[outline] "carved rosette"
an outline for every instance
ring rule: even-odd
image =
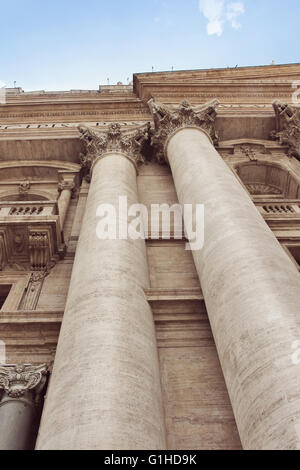
[[[273,106],[276,117],[276,130],[271,133],[271,137],[279,140],[282,145],[289,145],[289,155],[300,159],[300,107],[298,107],[282,103],[278,101],[274,101]]]
[[[143,155],[144,153],[144,147],[148,142],[150,138],[150,124],[144,125],[139,128],[135,128],[134,130],[122,129],[120,123],[113,123],[109,126],[107,131],[102,131],[92,128],[83,126],[79,126],[80,137],[85,147],[85,153],[81,155],[81,160],[82,166],[87,176],[90,177],[90,173],[94,162],[97,159],[103,158],[107,153],[118,153],[125,154],[137,168],[139,164],[144,163],[145,159]]]
[[[155,157],[160,163],[164,163],[167,159],[165,152],[165,146],[169,137],[176,131],[182,128],[189,127],[198,127],[205,131],[211,138],[214,144],[217,143],[217,136],[215,130],[215,121],[217,114],[217,108],[219,104],[217,99],[199,106],[191,106],[185,99],[178,107],[172,106],[168,106],[158,103],[156,103],[152,98],[148,103],[153,116],[155,129],[151,142],[155,152]]]
[[[0,393],[3,392],[9,397],[15,399],[21,398],[31,392],[34,403],[38,404],[40,397],[46,382],[48,369],[46,364],[40,366],[24,365],[4,366],[0,367]]]

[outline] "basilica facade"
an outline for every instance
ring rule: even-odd
[[[300,449],[300,111],[298,107],[300,64],[136,74],[131,85],[100,86],[98,90],[45,91],[27,92],[20,88],[8,89],[0,109],[0,449],[75,450],[129,449],[180,450]],[[103,205],[118,208],[118,226],[129,223],[130,207],[143,207],[150,215],[152,207],[170,206],[171,231],[167,234],[160,218],[155,229],[144,220],[144,237],[121,236],[101,238],[98,232]],[[203,207],[203,238],[201,247],[190,249],[185,228],[178,229],[172,207],[192,206],[191,218],[198,205]],[[185,227],[189,224],[189,214],[182,213]]]

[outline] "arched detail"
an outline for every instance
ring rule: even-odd
[[[15,202],[24,201],[24,202],[29,201],[48,201],[53,200],[48,192],[42,191],[35,189],[31,192],[30,191],[27,195],[19,194],[21,193],[18,194],[15,189],[13,190],[1,191],[0,194],[0,201],[11,201]]]
[[[256,196],[263,195],[281,197],[287,199],[300,199],[300,185],[296,178],[285,168],[278,164],[265,161],[248,161],[250,162],[237,163],[235,166],[235,171],[252,196]]]
[[[53,160],[53,161],[47,160],[43,161],[33,160],[28,161],[26,160],[16,160],[12,161],[0,161],[0,170],[5,168],[34,167],[49,168],[55,169],[59,171],[65,170],[66,171],[80,172],[81,166],[75,163],[65,162]]]
[[[281,148],[281,149],[285,146],[280,145],[279,141],[261,139],[249,138],[241,138],[237,139],[233,139],[225,141],[219,141],[218,146],[220,148],[232,148],[236,146],[243,145],[251,145],[260,146],[266,149],[274,149]]]

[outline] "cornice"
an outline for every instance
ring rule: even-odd
[[[268,82],[241,82],[221,80],[217,81],[190,82],[154,83],[146,83],[141,86],[140,99],[146,102],[151,97],[166,104],[172,104],[184,99],[188,99],[194,104],[198,104],[216,98],[223,104],[271,104],[276,98],[286,100],[291,103],[293,91],[296,91],[292,87],[292,81]]]
[[[300,74],[300,64],[294,64],[273,65],[263,66],[257,66],[230,68],[189,70],[149,73],[144,73],[134,74],[134,85],[133,89],[137,96],[141,97],[141,90],[146,84],[153,83],[161,83],[170,84],[170,83],[191,81],[192,83],[204,81],[225,80],[237,81],[252,80],[256,82],[258,80],[275,81],[279,79],[287,81],[288,80],[298,79]]]
[[[4,105],[0,105],[0,125],[6,125],[12,123],[49,123],[58,123],[66,121],[70,123],[88,121],[96,122],[101,121],[113,121],[117,120],[124,121],[130,121],[138,119],[147,119],[149,115],[149,111],[146,104],[137,98],[129,100],[121,100],[112,98],[108,100],[100,100],[89,102],[76,103],[76,102],[61,103],[47,102],[38,104],[33,102],[23,103],[9,103]]]

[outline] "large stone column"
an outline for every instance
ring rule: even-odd
[[[42,393],[45,386],[47,370],[47,366],[44,365],[36,367],[36,366],[27,365],[25,366],[4,366],[0,367],[0,450],[31,450],[34,448],[43,397]]]
[[[143,132],[121,132],[119,124],[112,124],[106,134],[81,127],[82,138],[87,148],[87,155],[83,159],[85,167],[92,165],[92,178],[83,222],[76,254],[69,292],[52,375],[39,434],[37,449],[84,449],[88,450],[103,449],[161,449],[165,447],[165,436],[158,357],[152,312],[143,291],[149,286],[145,241],[128,239],[104,240],[97,239],[96,230],[100,220],[96,215],[100,204],[112,204],[119,212],[119,196],[127,197],[128,205],[138,203],[136,175],[136,165],[141,158],[140,152],[144,137]],[[122,221],[127,225],[127,213],[120,208]]]
[[[300,449],[300,278],[298,272],[253,204],[249,196],[213,146],[215,109],[215,102],[194,109],[185,102],[177,109],[164,107],[151,101],[150,106],[153,112],[156,130],[153,142],[159,159],[167,158],[172,171],[180,204],[205,204],[205,242],[202,250],[192,252],[200,280],[212,329],[244,449]]]

